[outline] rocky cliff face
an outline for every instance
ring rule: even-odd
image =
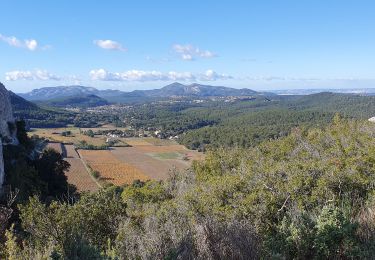
[[[0,83],[0,138],[1,136],[0,145],[0,189],[3,184],[4,178],[4,174],[3,149],[3,145],[13,144],[17,142],[15,135],[15,130],[16,132],[14,121],[13,114],[10,101],[9,94],[7,90],[4,85]]]

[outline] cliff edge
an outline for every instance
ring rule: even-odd
[[[17,143],[16,134],[16,129],[12,109],[10,100],[9,93],[2,83],[0,83],[0,138],[1,136],[0,145],[0,189],[3,184],[5,172],[4,174],[3,148],[3,145],[13,144]]]

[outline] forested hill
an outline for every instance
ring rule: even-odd
[[[327,93],[320,93],[306,96],[275,96],[269,98],[261,96],[249,101],[225,102],[213,102],[201,104],[151,104],[137,107],[128,115],[133,117],[133,123],[136,128],[143,127],[155,127],[161,129],[165,137],[179,135],[179,142],[193,149],[204,149],[210,147],[218,147],[222,146],[229,147],[237,146],[242,147],[250,147],[264,140],[272,139],[284,136],[294,127],[299,126],[309,127],[314,126],[323,126],[331,122],[334,115],[338,113],[347,118],[367,119],[375,115],[375,97],[368,97],[352,95]]]
[[[80,95],[76,96],[64,97],[42,101],[38,101],[37,104],[40,104],[45,106],[54,107],[67,108],[71,107],[76,108],[84,108],[101,106],[110,104],[109,103],[109,102],[103,98],[100,97],[96,95],[90,94],[86,95]]]
[[[9,90],[9,94],[14,116],[15,118],[19,120],[21,119],[26,121],[28,127],[63,127],[70,123],[73,123],[75,117],[74,113],[69,112],[64,110],[61,110],[50,108],[41,107],[36,104],[25,99],[10,91]]]
[[[306,109],[323,110],[331,112],[339,112],[345,115],[354,117],[367,118],[372,117],[375,113],[375,96],[364,96],[358,95],[337,93],[327,92],[322,92],[320,93],[303,96],[296,97],[295,101],[288,107],[298,109]]]
[[[14,93],[10,91],[9,90],[9,95],[11,102],[11,106],[12,104],[13,111],[30,110],[38,110],[38,106],[35,104],[29,101],[28,101]]]

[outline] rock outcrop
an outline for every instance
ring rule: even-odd
[[[17,143],[16,134],[16,129],[11,105],[9,95],[9,93],[2,83],[0,83],[0,138],[1,136],[0,145],[0,188],[2,187],[5,173],[4,172],[3,149],[3,145],[13,144]]]

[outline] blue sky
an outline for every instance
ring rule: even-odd
[[[110,88],[127,91],[160,87],[175,81],[186,83],[196,82],[213,85],[221,85],[239,88],[246,87],[258,90],[305,88],[358,88],[375,87],[375,1],[353,0],[324,0],[225,1],[198,0],[182,1],[91,1],[1,0],[0,6],[0,80],[10,89],[17,92],[25,92],[35,88],[50,86],[79,84],[96,87],[101,89]]]

